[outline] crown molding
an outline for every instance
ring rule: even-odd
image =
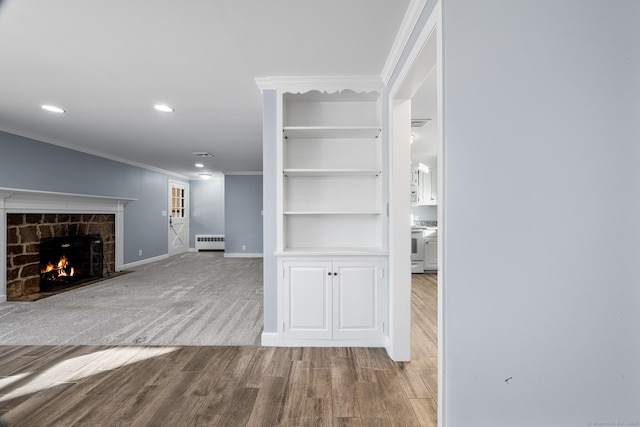
[[[381,74],[381,78],[385,86],[388,84],[413,31],[421,14],[429,0],[412,0],[408,8],[400,28],[397,34],[393,45],[387,58],[385,65]]]
[[[246,176],[250,175],[254,176],[259,175],[263,175],[263,171],[229,171],[222,173],[226,176]]]
[[[361,75],[359,76],[280,76],[256,78],[256,83],[262,91],[269,90],[277,90],[283,93],[303,93],[313,91],[332,93],[350,90],[357,92],[381,92],[384,86],[380,76]]]

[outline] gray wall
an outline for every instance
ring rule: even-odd
[[[224,213],[224,176],[214,177],[208,180],[190,180],[190,247],[195,248],[195,235],[200,234],[225,234]]]
[[[556,0],[485,1],[445,0],[443,4],[445,169],[444,180],[445,265],[444,332],[446,384],[444,414],[448,426],[582,426],[601,422],[625,423],[640,421],[640,340],[637,335],[640,318],[640,119],[640,1]]]
[[[153,257],[167,254],[168,239],[167,230],[167,217],[162,217],[162,211],[168,209],[168,179],[182,181],[177,178],[145,169],[64,148],[0,131],[0,187],[4,187],[133,198],[139,199],[126,205],[124,216],[124,262],[129,263]],[[143,256],[138,256],[138,250],[143,250]]]
[[[263,200],[262,175],[226,175],[225,180],[225,253],[245,254],[261,254],[263,249],[262,199]]]
[[[276,149],[277,127],[277,92],[273,90],[263,90],[263,204],[264,214],[263,218],[264,240],[263,244],[264,292],[264,333],[277,333],[277,261],[275,254],[277,243],[276,229],[277,181],[276,166],[277,162]]]

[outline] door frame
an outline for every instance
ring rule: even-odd
[[[410,171],[411,153],[408,135],[410,131],[410,99],[425,79],[421,77],[420,63],[426,58],[421,53],[433,35],[437,37],[437,51],[436,55],[438,127],[437,137],[438,209],[438,405],[438,425],[446,425],[445,415],[446,395],[446,330],[444,309],[446,296],[446,258],[445,254],[447,237],[446,226],[444,219],[446,210],[445,173],[446,155],[443,124],[444,108],[443,94],[444,88],[442,26],[442,8],[441,1],[437,0],[424,26],[420,29],[414,45],[409,49],[407,59],[397,70],[397,78],[388,88],[389,100],[388,104],[389,124],[390,176],[389,193],[389,224],[390,242],[406,241],[406,245],[400,243],[389,246],[390,268],[389,310],[390,325],[388,350],[393,360],[409,360],[411,344],[410,339],[411,276],[410,271],[410,263],[403,260],[410,260],[410,229],[407,218],[410,214]]]
[[[190,235],[190,199],[189,194],[190,186],[188,182],[185,182],[173,180],[168,180],[168,185],[167,189],[168,201],[167,205],[168,207],[167,224],[166,222],[167,230],[167,252],[168,256],[175,255],[189,251]],[[171,233],[170,226],[172,207],[172,189],[174,185],[183,186],[185,191],[184,200],[185,200],[184,213],[186,236],[185,250],[183,251],[172,253],[171,250]]]

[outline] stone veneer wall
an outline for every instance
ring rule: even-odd
[[[102,237],[105,261],[103,274],[115,271],[115,215],[111,214],[28,214],[7,214],[7,299],[11,301],[40,291],[40,264],[39,243],[41,238],[56,237],[83,234],[98,234]]]

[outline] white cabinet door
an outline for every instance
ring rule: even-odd
[[[381,331],[380,308],[381,294],[381,264],[377,262],[334,261],[333,266],[334,271],[333,282],[333,339],[353,339],[374,338],[379,336]]]
[[[419,205],[428,205],[431,200],[431,174],[420,170],[420,190]]]
[[[284,335],[293,338],[328,339],[332,338],[332,321],[331,317],[332,311],[331,287],[332,279],[332,263],[327,261],[303,262],[283,262],[284,270]]]
[[[283,281],[283,334],[286,338],[309,339],[362,339],[379,338],[382,334],[382,261],[376,260],[337,260],[317,261],[283,261],[284,274]]]
[[[430,204],[435,205],[437,205],[438,195],[438,179],[437,169],[433,168],[430,172],[431,180],[431,200]]]
[[[437,240],[433,239],[425,241],[424,266],[424,271],[430,271],[437,270],[438,268],[437,244]]]

